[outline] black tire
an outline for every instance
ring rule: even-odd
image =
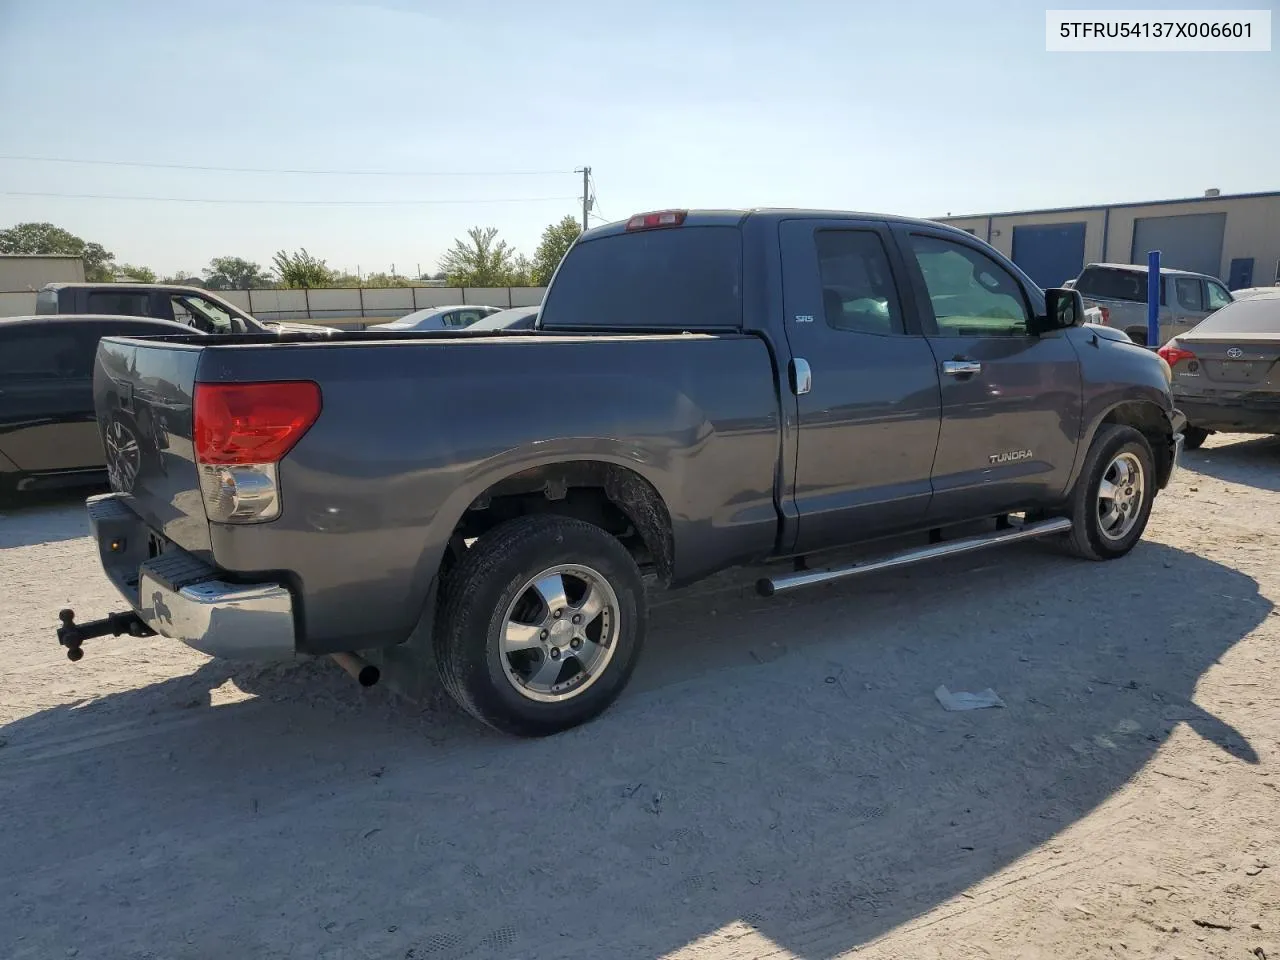
[[[1095,437],[1071,497],[1069,514],[1074,526],[1066,538],[1069,550],[1080,558],[1097,561],[1116,559],[1126,555],[1141,538],[1147,524],[1156,492],[1156,476],[1151,448],[1143,434],[1128,425],[1103,424]],[[1109,469],[1122,455],[1129,455],[1140,464],[1142,475],[1141,497],[1133,506],[1137,516],[1131,527],[1121,536],[1113,539],[1105,534],[1100,510],[1099,491]]]
[[[1134,343],[1140,346],[1147,346],[1147,332],[1145,331],[1127,331],[1127,334]]]
[[[567,517],[541,515],[519,518],[497,526],[471,545],[443,585],[433,637],[435,656],[444,687],[464,710],[495,729],[519,736],[545,736],[566,730],[595,718],[612,704],[630,679],[643,645],[647,623],[644,586],[638,566],[626,548],[615,538],[595,525]],[[617,598],[617,624],[611,657],[594,679],[572,698],[541,703],[526,696],[507,675],[500,639],[506,629],[507,610],[524,594],[529,579],[562,564],[578,564],[597,572]]]
[[[1184,449],[1191,450],[1195,450],[1199,449],[1207,438],[1210,431],[1203,428],[1190,426],[1186,426],[1183,431],[1184,439]]]

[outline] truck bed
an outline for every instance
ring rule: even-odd
[[[183,551],[242,583],[284,575],[300,598],[306,653],[320,653],[401,642],[415,626],[452,530],[478,495],[503,478],[535,475],[539,466],[560,461],[571,447],[574,458],[624,467],[652,485],[671,506],[676,581],[692,580],[711,570],[767,555],[776,543],[778,518],[774,497],[781,429],[774,362],[766,343],[757,336],[725,333],[612,335],[529,333],[470,334],[450,331],[415,334],[346,331],[320,342],[303,336],[178,337],[159,342],[108,337],[100,347],[95,375],[95,404],[103,431],[118,422],[136,439],[140,461],[127,482],[127,504],[169,548]],[[322,390],[322,413],[278,466],[282,515],[266,523],[210,523],[205,515],[193,445],[193,398],[199,384],[311,380]]]

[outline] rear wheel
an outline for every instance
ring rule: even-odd
[[[1198,427],[1188,426],[1183,430],[1184,440],[1184,448],[1190,450],[1195,450],[1201,447],[1209,434],[1210,431]]]
[[[498,730],[522,736],[541,736],[556,733],[593,719],[615,700],[627,683],[641,652],[646,624],[643,581],[634,560],[620,542],[599,527],[578,520],[554,516],[530,516],[511,521],[495,528],[470,547],[445,582],[434,635],[435,657],[446,689],[467,712]]]
[[[1067,536],[1070,549],[1078,556],[1092,560],[1116,559],[1128,553],[1142,536],[1149,518],[1156,491],[1154,460],[1148,441],[1139,431],[1126,425],[1106,424],[1100,428],[1091,446],[1071,499],[1072,530]]]

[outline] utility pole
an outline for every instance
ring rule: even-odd
[[[587,166],[573,172],[581,173],[583,177],[582,210],[582,228],[584,232],[589,228],[588,218],[591,207],[590,182],[591,168]]]

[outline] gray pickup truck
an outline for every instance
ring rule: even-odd
[[[847,213],[761,210],[648,213],[583,234],[554,274],[535,330],[501,332],[345,333],[313,343],[255,336],[103,340],[96,363],[95,401],[118,489],[87,501],[104,568],[131,608],[89,624],[62,610],[59,638],[73,660],[93,635],[158,632],[216,656],[240,659],[330,655],[364,683],[440,673],[445,687],[475,717],[514,735],[548,735],[594,718],[619,695],[636,664],[646,633],[646,580],[677,587],[739,565],[790,560],[756,585],[765,594],[1037,536],[1054,537],[1085,559],[1123,557],[1142,536],[1155,497],[1174,473],[1183,440],[1166,362],[1111,330],[1085,323],[1078,292],[1039,289],[1011,262],[970,234],[932,222]],[[820,553],[856,544],[875,552],[864,560],[821,568]]]
[[[1081,292],[1087,309],[1100,311],[1102,324],[1123,331],[1137,344],[1147,345],[1147,289],[1148,269],[1145,265],[1090,263],[1069,286]],[[1151,345],[1157,347],[1187,332],[1212,313],[1231,302],[1234,297],[1218,279],[1201,274],[1162,267],[1160,274],[1159,344]]]
[[[58,282],[48,284],[37,293],[36,314],[107,315],[146,317],[175,321],[192,327],[204,333],[216,335],[258,333],[335,333],[338,329],[304,322],[262,321],[251,316],[226,300],[202,288],[175,284]]]

